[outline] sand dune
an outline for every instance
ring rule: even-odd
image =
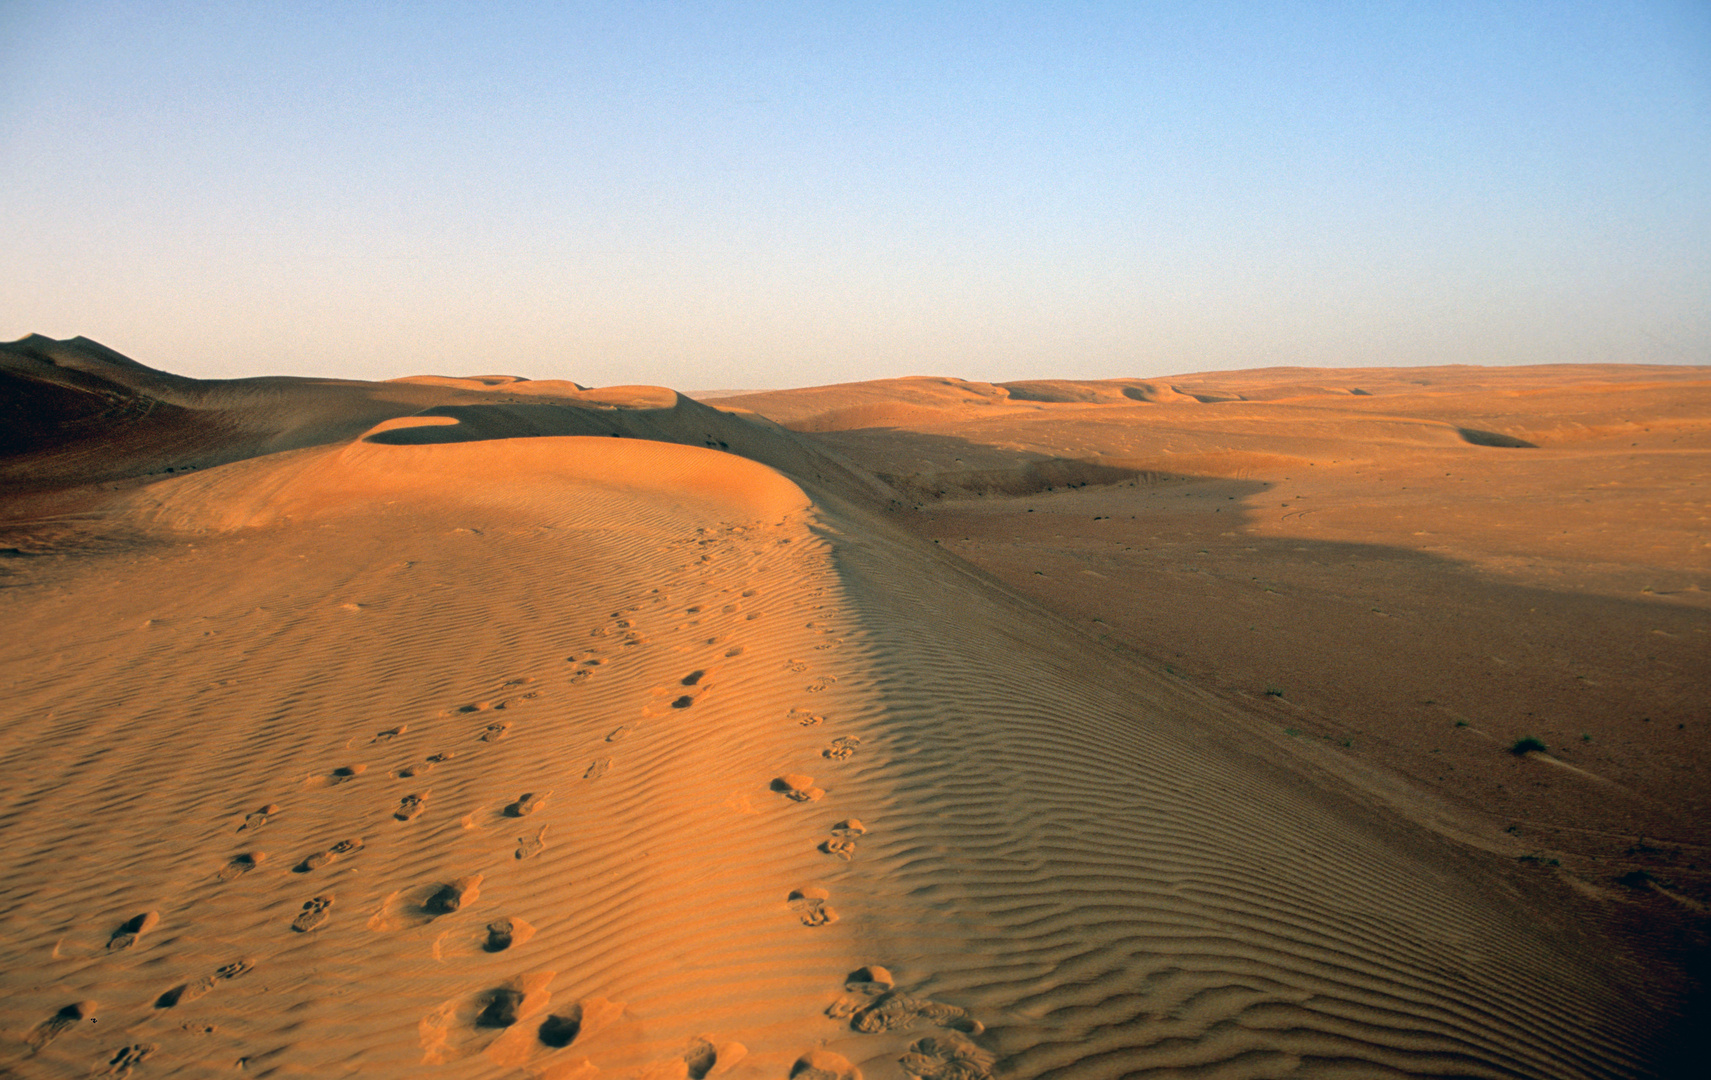
[[[1016,384],[966,391],[971,400],[1039,399],[1000,418],[977,406],[933,425],[824,432],[814,437],[891,481],[899,520],[1104,639],[1212,690],[1294,745],[1311,739],[1315,755],[1412,815],[1444,825],[1443,799],[1456,805],[1457,836],[1552,867],[1577,891],[1598,894],[1604,913],[1638,904],[1650,922],[1711,901],[1702,855],[1711,841],[1711,789],[1697,771],[1707,749],[1701,690],[1711,682],[1710,563],[1703,478],[1711,463],[1711,381],[1705,368],[1601,367],[1229,371],[1154,381],[1209,399],[1156,403],[1129,396],[1139,381]],[[732,399],[788,422],[829,393],[825,389]],[[864,402],[911,399],[912,381],[862,384]],[[1548,743],[1549,758],[1516,759],[1495,751],[1531,735]],[[1650,883],[1641,893],[1611,885],[1636,874]]]
[[[799,434],[655,389],[522,391],[499,377],[203,384],[140,372],[85,344],[28,340],[5,348],[9,392],[61,419],[40,425],[4,461],[8,693],[0,745],[0,1070],[18,1076],[921,1077],[1652,1075],[1679,1008],[1680,977],[1541,915],[1537,897],[1481,850],[1408,819],[1312,759],[1281,750],[1237,702],[1099,643],[1077,626],[921,536],[905,497],[852,464],[867,444]],[[901,414],[883,391],[822,392],[779,422],[838,432],[838,415],[1039,414],[1035,404],[935,380],[911,388]],[[1373,430],[1432,447],[1465,447],[1451,420],[1373,418]]]

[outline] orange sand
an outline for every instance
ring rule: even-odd
[[[1680,968],[1586,911],[1695,903],[1695,879],[1630,889],[1576,868],[1517,863],[1514,836],[1488,827],[1478,793],[1318,736],[1327,707],[1300,682],[1274,700],[1237,677],[1264,648],[1218,649],[1242,567],[1292,546],[1361,545],[1342,574],[1351,612],[1391,585],[1367,573],[1390,557],[1426,657],[1457,633],[1433,623],[1432,574],[1586,600],[1615,600],[1645,568],[1666,634],[1703,634],[1703,545],[1672,557],[1692,523],[1586,539],[1589,509],[1558,547],[1492,530],[1525,491],[1565,491],[1563,457],[1508,398],[1475,415],[1400,408],[1374,375],[1364,418],[1290,398],[1230,425],[1182,379],[1110,401],[1078,383],[1083,403],[947,381],[842,388],[735,401],[812,435],[659,391],[475,379],[190,381],[148,370],[87,342],[32,338],[0,348],[8,431],[0,460],[7,717],[0,740],[0,1074],[620,1078],[1282,1076],[1638,1076],[1659,1068],[1685,986]],[[1517,435],[1559,456],[1476,500],[1440,494],[1431,547],[1399,541],[1430,500],[1415,493],[1351,509],[1355,470],[1540,452],[1465,443],[1457,426]],[[1303,600],[1268,613],[1274,650],[1298,629],[1305,672],[1332,640],[1334,566],[1275,557],[1276,596]],[[1683,460],[1705,452],[1702,372],[1639,409]],[[1355,443],[1374,449],[1287,489],[1290,502],[1346,498],[1311,525],[1262,510],[1283,502],[1270,471]],[[1496,718],[1477,715],[1490,761],[1565,785],[1611,768],[1567,753],[1511,758]],[[1647,463],[1625,474],[1631,507],[1692,500],[1681,473]],[[1147,598],[1185,570],[1188,541],[1213,584],[1148,612]],[[1672,653],[1678,698],[1704,687],[1691,643]],[[1640,767],[1603,780],[1657,801]],[[1170,558],[1129,558],[1146,528]],[[1680,772],[1673,793],[1697,808],[1697,773]],[[1159,640],[1194,658],[1168,672]],[[1297,734],[1266,709],[1301,709]],[[1261,372],[1219,385],[1271,386]]]

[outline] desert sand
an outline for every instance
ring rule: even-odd
[[[0,1075],[641,1078],[1594,1077],[1668,1075],[1691,1056],[1706,877],[1707,453],[1711,451],[1711,372],[1703,368],[1291,370],[1098,383],[894,381],[696,401],[667,389],[440,375],[378,383],[310,379],[189,380],[139,365],[91,341],[30,338],[0,347],[0,663],[7,689],[0,755]]]

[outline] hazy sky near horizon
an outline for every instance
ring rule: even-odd
[[[1711,361],[1711,4],[1698,0],[1621,3],[1140,3],[129,3],[0,1],[0,337],[87,335],[152,366],[199,377],[504,373],[697,389],[807,385],[900,375],[1096,378],[1278,365]]]

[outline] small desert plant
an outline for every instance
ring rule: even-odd
[[[1548,747],[1543,741],[1533,736],[1527,736],[1516,740],[1509,749],[1510,753],[1518,756],[1522,756],[1530,752],[1548,752]]]
[[[1264,692],[1266,696],[1278,697],[1280,698],[1284,696],[1284,689],[1274,686],[1267,686]]]

